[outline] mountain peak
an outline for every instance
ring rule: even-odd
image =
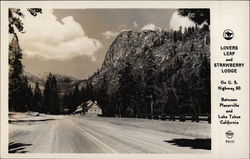
[[[113,42],[107,52],[103,65],[103,67],[110,66],[114,65],[113,66],[115,67],[118,63],[124,59],[129,57],[130,56],[134,56],[138,55],[147,51],[147,49],[162,45],[166,39],[165,33],[166,32],[157,30],[157,31],[148,30],[140,31],[133,31],[129,30],[131,31],[124,31],[119,34]]]
[[[84,87],[85,87],[86,83],[86,80],[79,80],[74,77],[71,76],[58,73],[53,73],[51,74],[55,75],[59,88],[59,92],[60,94],[64,94],[64,93],[72,91],[76,83],[78,83],[79,88]],[[35,86],[35,83],[38,82],[41,90],[45,89],[44,88],[45,83],[48,76],[49,76],[50,72],[46,72],[38,75],[36,75],[30,72],[24,72],[24,74],[27,78],[28,81],[32,88],[36,87]]]

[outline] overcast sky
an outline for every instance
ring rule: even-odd
[[[46,10],[43,9],[43,14],[33,17],[24,11],[25,17],[23,20],[25,33],[19,35],[20,44],[24,54],[23,61],[25,71],[35,74],[41,74],[48,72],[59,73],[72,76],[80,79],[84,79],[93,74],[101,66],[107,51],[110,45],[118,33],[124,30],[141,30],[148,29],[153,30],[159,28],[163,28],[168,30],[172,29],[177,30],[180,25],[186,26],[195,25],[187,18],[180,17],[174,9],[80,9],[78,10],[74,9]]]

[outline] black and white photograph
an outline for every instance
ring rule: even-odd
[[[153,8],[85,8],[81,9],[69,8],[8,8],[8,34],[9,38],[8,63],[8,154],[32,153],[113,154],[211,154],[211,99],[210,42],[210,8],[171,8],[167,9]]]

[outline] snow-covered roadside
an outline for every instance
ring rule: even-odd
[[[126,126],[136,127],[150,129],[156,130],[164,132],[176,134],[185,135],[192,137],[207,138],[211,138],[211,124],[206,123],[202,122],[200,123],[188,121],[184,122],[175,121],[171,121],[165,120],[166,121],[158,120],[143,119],[127,118],[121,118],[101,117],[87,117],[88,119],[93,121],[96,120],[105,122],[109,122],[111,124]]]
[[[41,112],[38,116],[37,113],[29,113],[13,112],[9,112],[9,123],[18,122],[25,122],[34,121],[38,121],[53,120],[62,118],[64,116],[58,115],[51,115],[41,114]]]
[[[14,112],[10,112],[9,115],[9,123],[17,122],[21,122],[36,121],[54,119],[54,117],[53,116],[49,116],[44,114],[39,114],[39,116],[31,114],[32,113],[26,113]]]
[[[11,135],[16,131],[22,130],[24,131],[28,131],[34,129],[39,129],[39,125],[45,123],[43,122],[47,122],[63,118],[66,116],[57,115],[53,115],[39,114],[39,116],[38,117],[36,113],[29,113],[13,112],[9,112],[9,135]]]
[[[10,132],[15,129],[21,129],[26,130],[30,128],[31,129],[35,128],[35,127],[39,129],[39,124],[43,124],[47,122],[64,118],[69,118],[73,117],[82,118],[83,120],[100,121],[106,123],[130,127],[135,127],[156,130],[164,132],[176,134],[185,135],[192,137],[201,138],[211,138],[211,124],[205,123],[200,123],[188,121],[186,122],[172,121],[164,120],[166,121],[158,120],[143,119],[127,118],[123,118],[101,117],[97,117],[75,116],[55,115],[51,115],[39,114],[39,116],[35,116],[23,113],[11,113],[9,116],[9,127]]]

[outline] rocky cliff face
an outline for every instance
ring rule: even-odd
[[[168,41],[167,36],[163,33],[165,32],[155,31],[146,31],[138,32],[130,31],[126,31],[119,34],[110,47],[108,51],[105,59],[103,65],[104,69],[106,66],[115,67],[122,61],[131,57],[138,57],[142,55],[142,53],[146,51],[146,49],[155,47],[163,45],[164,43]],[[159,56],[160,56],[160,57],[160,61],[167,57],[165,52],[164,55],[166,56],[161,56],[159,55],[163,55],[163,51],[164,50],[160,51],[155,50],[155,55]]]
[[[110,47],[108,51],[102,67],[104,71],[111,67],[115,67],[113,68],[119,67],[119,65],[127,60],[131,60],[130,62],[134,64],[134,67],[138,68],[143,64],[141,60],[146,58],[146,52],[149,50],[153,51],[153,53],[156,59],[158,64],[168,59],[170,54],[169,50],[172,46],[172,44],[170,39],[170,35],[168,32],[160,31],[143,31],[139,32],[131,31],[127,31],[119,34]]]
[[[193,66],[189,67],[195,67],[195,65],[199,63],[200,54],[204,54],[209,57],[209,32],[200,30],[189,33],[180,34],[179,32],[170,32],[157,30],[157,31],[148,31],[126,31],[119,34],[113,42],[108,50],[104,61],[102,66],[99,71],[94,74],[90,79],[94,86],[99,87],[102,80],[104,76],[109,82],[111,89],[117,85],[119,77],[118,73],[123,67],[126,62],[129,62],[132,66],[135,74],[142,74],[146,59],[149,52],[153,54],[157,68],[156,72],[160,72],[165,70],[170,65],[174,65],[178,60],[184,63],[186,62]]]

